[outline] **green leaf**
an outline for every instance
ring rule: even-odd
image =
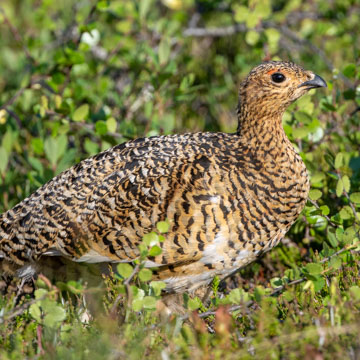
[[[52,328],[58,327],[63,320],[65,320],[66,316],[66,312],[62,307],[58,306],[55,305],[55,302],[54,306],[49,309],[47,314],[45,315],[44,320],[44,325],[49,327]]]
[[[323,216],[325,216],[329,215],[330,211],[329,207],[326,205],[324,205],[320,207],[320,209],[322,213]]]
[[[1,146],[6,150],[8,154],[11,153],[13,147],[14,139],[14,133],[9,129],[8,129],[2,139],[2,144]]]
[[[343,155],[342,153],[338,153],[336,156],[334,164],[335,169],[339,169],[343,164]]]
[[[342,180],[344,188],[345,191],[348,192],[350,191],[350,186],[351,186],[349,177],[346,175],[345,174],[342,178]]]
[[[37,322],[41,322],[42,320],[42,313],[38,303],[35,303],[30,306],[29,311],[30,314]]]
[[[41,155],[43,153],[44,149],[44,143],[42,139],[40,138],[32,138],[31,143],[32,148],[35,153]]]
[[[306,127],[297,127],[299,128],[294,128],[292,132],[295,139],[302,139],[306,137],[309,134],[310,130]]]
[[[0,173],[4,173],[7,168],[9,157],[7,152],[4,147],[0,147]]]
[[[248,30],[245,36],[245,40],[247,43],[248,44],[253,46],[259,41],[260,35],[257,31],[253,30]]]
[[[144,282],[151,280],[152,276],[152,271],[149,269],[143,268],[145,269],[140,270],[139,274],[138,275],[140,280]]]
[[[44,171],[44,168],[42,162],[38,159],[33,157],[29,157],[28,160],[28,161],[33,168],[39,173],[42,175]]]
[[[157,256],[161,254],[162,253],[162,249],[158,246],[156,245],[152,247],[151,248],[149,251],[149,256]]]
[[[352,227],[348,227],[344,232],[343,237],[343,241],[348,244],[353,242],[352,241],[357,238],[357,232],[355,227],[351,226]],[[353,216],[353,214],[350,207],[351,215],[352,218]]]
[[[294,295],[294,294],[289,291],[284,291],[282,295],[285,300],[289,302],[293,300],[295,296]]]
[[[139,14],[141,19],[145,19],[147,14],[148,13],[153,2],[152,0],[141,0],[139,3]]]
[[[269,46],[272,53],[276,52],[278,48],[278,44],[281,36],[280,32],[277,29],[273,28],[269,28],[265,30],[265,33],[268,40]]]
[[[44,289],[39,289],[35,290],[35,299],[37,299],[37,300],[41,299],[47,295],[48,293],[48,291]]]
[[[305,268],[309,274],[313,275],[322,274],[320,273],[324,270],[323,269],[322,265],[315,263],[308,263],[305,267]]]
[[[238,304],[242,302],[245,302],[249,300],[249,295],[245,290],[238,288],[232,290],[227,297],[230,302],[234,304]]]
[[[89,105],[87,104],[83,104],[75,110],[72,117],[73,121],[79,122],[81,121],[85,121],[87,118],[89,114]]]
[[[159,243],[159,239],[158,235],[154,232],[149,232],[151,233],[146,234],[143,236],[143,240],[146,245],[151,246],[155,245]]]
[[[90,140],[91,139],[86,138],[85,140],[84,147],[87,152],[90,156],[97,154],[99,152],[99,148],[98,144]]]
[[[140,311],[142,309],[143,305],[143,299],[134,299],[131,305],[132,309],[136,312]]]
[[[353,214],[352,210],[350,206],[345,206],[340,210],[339,214],[341,219],[346,220],[353,218],[354,215]]]
[[[336,270],[340,268],[342,264],[342,259],[340,257],[336,256],[336,257],[331,258],[329,264],[329,266],[335,269]]]
[[[322,194],[322,192],[320,190],[316,189],[311,189],[309,193],[309,197],[310,199],[315,201],[321,198]]]
[[[156,296],[160,296],[161,295],[161,291],[166,288],[166,283],[162,281],[152,281],[151,280],[150,285],[154,292]]]
[[[157,230],[161,233],[167,233],[169,231],[170,225],[168,222],[169,221],[160,221],[156,224]]]
[[[343,228],[339,227],[337,227],[335,232],[337,240],[342,241],[343,239],[344,232]]]
[[[108,128],[106,122],[102,120],[100,120],[96,122],[95,126],[95,130],[98,135],[103,135],[107,134],[108,130]]]
[[[117,123],[115,118],[113,117],[111,117],[106,120],[106,122],[107,130],[112,133],[115,133],[117,128]]]
[[[343,193],[344,189],[344,187],[342,179],[339,179],[337,183],[336,189],[336,193],[337,197],[341,197]]]
[[[199,309],[202,305],[202,304],[201,300],[197,297],[196,297],[192,299],[189,299],[187,305],[189,310],[193,311]]]
[[[335,230],[334,228],[328,227],[327,232],[327,238],[330,244],[333,248],[336,248],[338,245],[338,241],[336,237]]]
[[[128,278],[133,272],[133,268],[130,264],[126,263],[121,263],[117,265],[117,272],[124,278]]]
[[[358,301],[360,301],[360,287],[356,285],[352,285],[354,286],[351,286],[349,290],[352,296]]]
[[[354,64],[349,64],[344,68],[343,73],[344,75],[349,78],[354,78],[356,74],[356,65]]]
[[[171,51],[171,45],[168,39],[164,38],[165,39],[162,39],[159,45],[158,53],[159,57],[159,61],[160,65],[163,65],[167,63],[169,59]]]
[[[360,192],[354,192],[356,193],[352,193],[350,196],[350,201],[356,204],[360,204]]]
[[[145,296],[142,302],[143,308],[148,309],[154,309],[156,308],[156,304],[157,300],[155,297],[151,296]]]
[[[66,135],[60,135],[60,136],[56,138],[52,137],[47,138],[44,143],[44,148],[45,154],[47,158],[52,166],[55,166],[60,158],[64,155],[67,145],[67,139]]]
[[[321,276],[315,276],[314,279],[311,280],[314,286],[315,293],[316,292],[321,291],[325,285],[325,279]]]

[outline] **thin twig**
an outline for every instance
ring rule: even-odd
[[[182,34],[186,37],[219,37],[230,36],[240,32],[245,32],[247,31],[247,27],[243,24],[234,24],[236,25],[232,25],[223,27],[215,27],[207,28],[195,27],[186,29]]]
[[[137,264],[134,269],[132,273],[124,282],[127,294],[127,303],[129,309],[131,307],[132,295],[130,284],[133,279],[139,271],[140,269],[140,264]],[[122,294],[119,294],[116,298],[112,307],[110,311],[110,313],[114,313],[120,300],[123,296]]]
[[[3,321],[8,321],[22,314],[32,305],[36,303],[41,301],[46,298],[47,294],[44,295],[44,296],[38,299],[34,299],[28,302],[27,302],[20,306],[14,308],[11,312],[0,315],[0,323],[5,322]]]
[[[337,225],[329,218],[330,217],[326,215],[322,215],[328,222],[331,226],[336,228],[339,225]],[[319,211],[320,209],[320,208],[316,201],[309,199],[307,200],[312,203]]]

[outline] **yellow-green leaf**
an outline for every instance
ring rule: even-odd
[[[87,104],[83,104],[75,110],[73,114],[72,119],[77,122],[84,121],[87,119],[89,112],[89,105]]]
[[[336,189],[336,193],[337,197],[341,197],[343,193],[344,187],[342,180],[343,179],[339,179],[337,183]]]
[[[168,39],[165,38],[160,42],[158,51],[159,59],[160,64],[163,65],[167,63],[169,59],[171,51],[171,45]]]
[[[351,186],[349,177],[346,175],[345,174],[342,178],[342,180],[344,188],[345,191],[348,192],[350,191],[350,186]]]
[[[115,118],[113,117],[111,117],[106,120],[106,122],[107,130],[112,133],[115,133],[117,128],[117,123]]]
[[[334,165],[335,167],[335,169],[339,169],[343,164],[343,155],[342,153],[338,153],[336,156]]]
[[[305,267],[309,274],[313,275],[320,274],[323,270],[322,266],[320,264],[312,263],[308,263]]]
[[[9,158],[8,153],[5,148],[1,147],[0,148],[0,173],[4,173],[6,169],[8,164],[8,160]]]
[[[161,233],[167,233],[169,231],[170,225],[167,221],[160,221],[155,225],[157,226],[157,230]]]
[[[349,206],[344,206],[340,211],[340,215],[341,219],[346,220],[351,219],[353,217],[353,213],[351,207]]]
[[[146,234],[143,236],[143,240],[146,245],[151,246],[155,245],[159,243],[159,239],[158,235],[154,232],[149,232],[151,233]]]
[[[149,269],[143,268],[145,269],[140,270],[139,274],[138,275],[141,281],[147,281],[151,280],[152,276],[152,271]]]
[[[246,34],[245,37],[245,41],[250,45],[255,45],[258,41],[260,37],[260,35],[257,31],[253,30],[249,30]]]
[[[129,264],[127,263],[121,263],[117,265],[117,270],[120,275],[125,278],[129,278],[133,271],[133,267]]]
[[[350,196],[350,200],[354,203],[359,204],[360,202],[360,192],[354,192],[356,193],[352,193]]]
[[[154,246],[150,249],[149,254],[151,256],[157,256],[161,254],[162,253],[162,249],[158,246],[156,245]]]
[[[309,193],[309,197],[310,199],[315,201],[321,198],[322,194],[322,192],[320,190],[316,189],[311,189]]]

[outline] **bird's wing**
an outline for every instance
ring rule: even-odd
[[[163,245],[163,254],[154,261],[154,265],[159,265],[158,259],[164,264],[194,261],[201,257],[194,238],[190,239],[192,234],[186,234],[186,224],[192,221],[200,223],[204,220],[201,210],[204,206],[209,205],[214,194],[204,177],[211,164],[211,160],[203,154],[192,153],[173,155],[164,153],[164,149],[152,149],[146,155],[136,156],[132,155],[130,160],[124,162],[124,167],[113,172],[103,179],[88,197],[86,207],[81,216],[82,232],[88,234],[86,246],[89,250],[77,260],[91,262],[100,261],[106,259],[113,261],[132,261],[140,255],[138,247],[144,235],[154,230],[157,222],[169,218],[171,227]],[[173,241],[175,232],[190,237],[181,245]],[[179,219],[181,215],[181,224]]]
[[[198,242],[205,239],[194,239],[195,233],[188,233],[190,223],[196,222],[199,234],[204,222],[204,208],[212,203],[216,191],[211,187],[212,153],[217,145],[209,145],[214,135],[201,135],[200,141],[195,134],[140,139],[122,144],[81,162],[50,181],[14,208],[3,215],[0,224],[0,251],[4,257],[21,265],[42,255],[65,255],[77,261],[97,262],[104,261],[127,261],[135,259],[139,254],[138,245],[142,239],[143,235],[153,230],[157,222],[170,217],[172,227],[163,244],[163,253],[161,259],[163,264],[192,261],[199,257]],[[174,234],[181,234],[177,238]]]

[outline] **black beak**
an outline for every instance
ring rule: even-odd
[[[323,87],[327,87],[327,85],[324,79],[319,76],[315,74],[315,77],[311,80],[305,82],[299,85],[298,87],[305,87],[308,89]]]

